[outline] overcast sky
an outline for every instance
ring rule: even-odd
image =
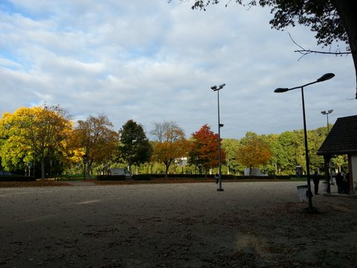
[[[142,125],[148,134],[153,128],[153,122],[174,121],[185,130],[188,137],[205,124],[209,124],[213,131],[217,133],[217,94],[210,89],[213,85],[227,84],[220,92],[220,107],[223,138],[242,138],[248,130],[261,134],[279,133],[303,128],[300,90],[279,94],[272,92],[279,87],[294,87],[314,81],[322,75],[331,72],[336,75],[333,79],[307,87],[305,91],[307,126],[310,130],[326,125],[326,117],[321,114],[322,110],[335,109],[329,118],[332,124],[337,118],[357,114],[354,65],[351,56],[342,57],[318,55],[310,55],[303,57],[293,51],[299,48],[291,41],[288,32],[302,47],[319,50],[313,33],[307,28],[301,27],[289,28],[284,31],[272,30],[268,22],[272,16],[267,8],[256,7],[249,10],[232,2],[225,9],[225,3],[209,7],[207,11],[192,11],[190,2],[180,4],[179,0],[128,1],[114,0],[63,0],[59,1],[37,0],[0,0],[0,113],[12,112],[21,107],[31,107],[43,104],[59,105],[73,115],[74,120],[85,119],[90,115],[106,114],[117,131],[131,118]],[[330,47],[333,51],[338,48],[345,50],[346,44],[340,43]]]

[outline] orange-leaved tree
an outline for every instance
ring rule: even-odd
[[[256,134],[252,132],[248,132],[245,137],[241,141],[237,154],[237,161],[242,164],[250,168],[250,176],[252,168],[257,168],[268,163],[273,154],[272,153],[269,144],[266,142]]]
[[[156,136],[157,140],[154,144],[153,160],[160,163],[164,163],[166,170],[166,178],[167,178],[170,167],[174,160],[178,158],[185,157],[188,152],[188,141],[186,140],[184,131],[174,122],[165,122],[161,123],[155,123],[155,129],[151,133]]]
[[[204,169],[206,175],[209,170],[217,166],[218,166],[218,139],[219,139],[218,135],[211,131],[210,126],[205,124],[196,132],[192,134],[193,139],[192,143],[192,147],[190,153],[190,163],[196,165],[199,169],[199,173]],[[221,159],[224,164],[225,161],[225,154],[224,150],[221,150]]]
[[[116,131],[112,130],[113,124],[109,120],[107,116],[103,115],[98,115],[97,117],[89,116],[86,121],[79,120],[75,128],[73,137],[73,146],[78,148],[78,149],[82,150],[82,156],[85,156],[83,160],[86,167],[84,176],[91,175],[92,169],[93,164],[103,164],[105,165],[113,159],[118,153],[118,149],[119,135]]]

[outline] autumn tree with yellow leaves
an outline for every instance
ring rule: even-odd
[[[13,113],[4,113],[0,121],[0,153],[2,166],[7,170],[24,169],[30,164],[32,165],[41,164],[41,178],[45,178],[46,170],[45,172],[46,161],[58,160],[61,161],[66,154],[66,143],[72,130],[72,123],[67,112],[58,106],[50,106],[44,105],[40,107],[27,108],[23,107],[18,109]]]

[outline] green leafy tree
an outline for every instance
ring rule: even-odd
[[[144,163],[150,160],[153,149],[141,125],[132,120],[128,120],[122,127],[120,131],[119,130],[120,136],[120,148],[119,146],[120,157],[127,163],[129,167],[129,171],[132,172],[132,165],[139,165]]]
[[[278,139],[279,135],[277,134],[270,134],[268,135],[262,135],[262,139],[268,144],[269,144],[271,152],[272,152],[272,156],[269,161],[265,166],[266,171],[269,175],[278,174],[277,164],[279,157],[279,155],[278,150],[279,152]]]
[[[334,170],[336,172],[340,172],[344,170],[347,171],[348,169],[348,159],[347,155],[337,155],[337,156],[332,158],[331,161],[331,166]]]
[[[239,140],[235,139],[223,139],[222,143],[222,147],[225,152],[225,159],[226,163],[225,165],[227,170],[227,174],[236,174],[240,171],[239,170],[243,168],[237,161],[237,152],[240,145],[240,144]]]
[[[301,131],[287,131],[280,134],[277,141],[278,143],[276,148],[277,158],[277,163],[276,161],[277,169],[277,174],[294,174],[297,166],[305,167],[305,162],[303,132]]]
[[[319,172],[324,170],[324,158],[321,156],[317,155],[317,152],[324,141],[326,137],[326,133],[327,131],[326,127],[322,127],[307,132],[308,138],[309,162],[310,160],[310,170],[312,173],[315,171]]]

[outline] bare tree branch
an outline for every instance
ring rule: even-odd
[[[331,55],[340,56],[352,54],[350,51],[344,51],[346,52],[339,51],[339,50],[335,52],[329,51],[322,51],[306,49],[297,43],[292,37],[290,33],[288,33],[289,36],[291,40],[294,44],[300,48],[301,49],[295,50],[293,51],[301,54],[302,55],[298,60],[298,61],[304,57],[305,56],[311,54],[318,54]]]

